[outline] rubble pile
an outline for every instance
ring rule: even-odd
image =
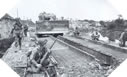
[[[15,24],[14,18],[12,18],[9,14],[5,14],[0,20],[0,34],[1,38],[0,39],[8,38],[13,27],[14,22]]]
[[[6,54],[2,57],[2,60],[8,64],[15,72],[16,70],[16,74],[17,73],[22,77],[22,76],[24,72],[24,68],[28,67],[27,66],[27,58],[26,53],[28,53],[29,49],[29,41],[28,40],[30,39],[26,38],[25,38],[22,44],[22,50],[19,50],[19,48],[16,48],[13,42],[13,44],[12,44],[10,48],[6,51],[8,53]]]
[[[87,65],[85,65],[87,64],[78,66],[74,64],[73,64],[70,66],[60,67],[58,71],[61,77],[62,76],[67,75],[67,77],[107,77],[113,70],[113,68],[112,70],[110,66],[106,67],[99,66],[99,64],[95,62],[92,62],[90,63]]]
[[[13,21],[9,20],[3,20],[1,21],[0,22],[0,31],[1,39],[6,38],[8,38],[11,31],[12,27],[14,23]]]

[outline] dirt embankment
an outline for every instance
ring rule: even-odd
[[[0,58],[1,58],[9,47],[10,47],[14,40],[14,38],[10,37],[10,33],[13,26],[14,22],[13,20],[0,20]]]
[[[14,38],[4,38],[6,39],[1,39],[0,42],[0,58],[1,58],[9,47],[10,47],[14,40]]]

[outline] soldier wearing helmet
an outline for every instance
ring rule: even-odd
[[[124,32],[122,32],[119,39],[121,43],[120,42],[119,46],[125,47],[125,44],[127,40],[127,29],[125,29]]]
[[[16,48],[18,44],[20,49],[21,49],[21,45],[22,35],[22,25],[20,21],[20,19],[15,19],[15,24],[13,26],[11,33],[15,38],[15,44]]]
[[[32,51],[28,53],[29,61],[29,67],[31,67],[27,70],[30,72],[32,71],[33,72],[38,72],[43,71],[47,66],[48,68],[49,62],[50,64],[49,58],[50,52],[47,48],[46,46],[47,40],[43,40],[45,41],[40,41],[36,42],[37,47],[36,45],[34,52],[32,49]],[[35,70],[30,69],[32,68],[35,68]]]
[[[24,25],[23,30],[25,36],[27,37],[28,27],[28,25]]]

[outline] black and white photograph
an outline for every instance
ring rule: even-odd
[[[126,45],[127,37],[127,20],[125,16],[120,12],[107,0],[21,0],[12,9],[3,15],[0,19],[0,58],[12,69],[21,77],[108,77],[120,64],[124,62],[127,57],[127,43]]]

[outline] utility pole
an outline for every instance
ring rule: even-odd
[[[24,21],[25,20],[25,16],[23,16]]]
[[[17,9],[17,19],[18,17],[18,7]]]

